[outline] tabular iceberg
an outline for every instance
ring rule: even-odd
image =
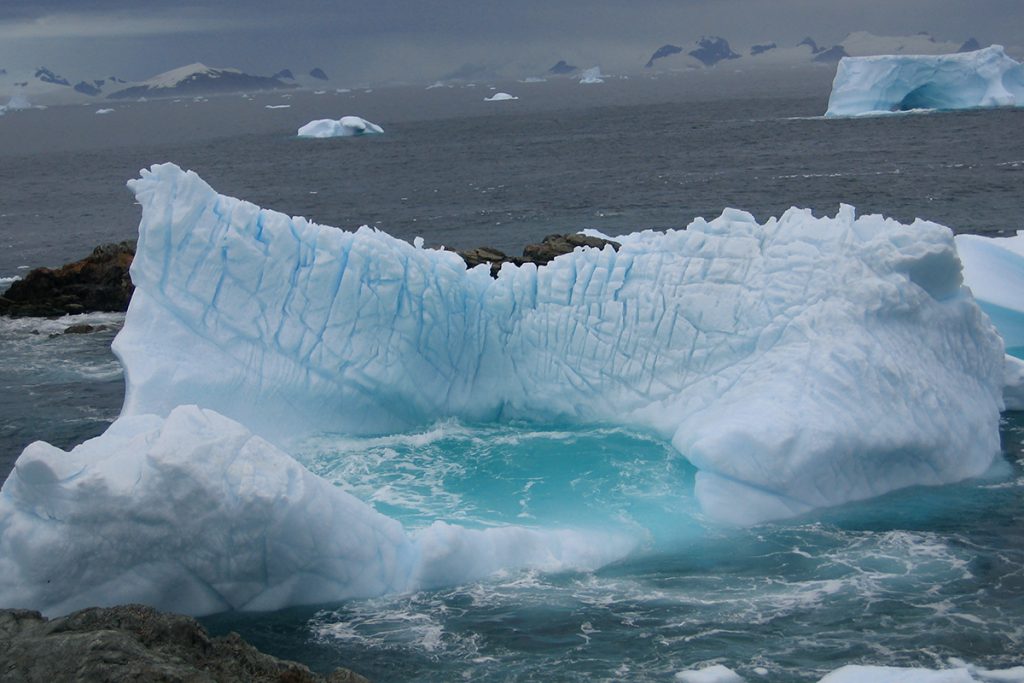
[[[909,229],[875,215],[856,218],[850,206],[828,219],[795,209],[760,226],[749,214],[729,209],[714,221],[695,220],[685,231],[647,232],[616,238],[623,247],[579,250],[542,267],[505,265],[495,281],[484,266],[468,271],[456,253],[419,248],[365,227],[353,233],[322,227],[219,195],[194,174],[161,164],[130,184],[143,208],[139,248],[131,273],[137,289],[115,349],[127,371],[125,414],[167,414],[177,405],[194,403],[212,408],[271,438],[289,430],[324,429],[357,433],[393,431],[448,416],[481,421],[515,418],[615,423],[647,429],[667,438],[699,468],[697,494],[710,516],[742,522],[781,517],[917,484],[939,484],[981,474],[999,451],[997,428],[1003,377],[1003,343],[965,288],[950,230],[919,220]]]
[[[1006,55],[1002,46],[994,45],[974,52],[943,55],[888,55],[865,57],[845,57],[839,63],[825,116],[854,116],[920,109],[952,110],[984,107],[1017,106],[1024,104],[1024,66]]]
[[[343,137],[378,134],[385,132],[380,126],[357,116],[345,116],[338,120],[324,119],[311,121],[299,128],[297,133],[298,137],[317,138]]]

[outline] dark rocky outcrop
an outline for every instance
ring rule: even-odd
[[[476,249],[457,251],[469,268],[485,263],[489,263],[491,276],[496,278],[503,263],[507,262],[517,265],[532,263],[540,266],[545,265],[559,255],[569,253],[578,247],[591,247],[600,249],[609,244],[617,251],[621,244],[610,240],[578,234],[553,234],[547,236],[538,244],[530,244],[525,247],[521,257],[509,256],[498,250],[487,247],[480,247]]]
[[[30,271],[25,278],[14,282],[6,292],[0,294],[0,315],[15,317],[41,317],[92,312],[126,312],[134,287],[130,278],[129,269],[135,253],[136,243],[132,241],[97,246],[89,257],[55,269],[39,268]],[[502,263],[545,265],[558,255],[569,253],[577,247],[603,248],[608,243],[617,251],[620,245],[616,242],[578,234],[555,234],[545,237],[541,243],[526,245],[520,258],[489,247],[457,251],[470,268],[485,262],[491,264],[491,275],[496,278]],[[72,333],[83,333],[94,330],[75,329]]]
[[[135,241],[97,246],[89,257],[55,269],[38,268],[31,271],[21,280],[16,281],[0,297],[0,314],[16,317],[33,316],[51,316],[98,311],[126,311],[134,288],[128,271],[135,253]]]
[[[750,49],[750,56],[756,56],[777,48],[777,44],[773,42],[768,44],[761,44],[753,45]]]
[[[45,67],[39,67],[35,73],[35,77],[40,81],[57,85],[67,86],[71,85],[68,80],[58,75],[51,70]]]
[[[281,79],[295,80],[295,77],[293,73],[290,69],[285,68],[279,71],[272,76],[272,78]]]
[[[721,61],[741,58],[740,55],[732,51],[728,41],[723,38],[715,36],[703,37],[698,42],[698,47],[687,54],[702,62],[706,66],[713,66]]]
[[[805,45],[809,46],[812,50],[812,54],[818,54],[825,51],[825,48],[819,47],[814,39],[810,37],[806,37],[796,45],[798,46]]]
[[[645,68],[649,68],[653,67],[655,61],[671,55],[677,54],[683,51],[681,47],[670,44],[666,44],[656,50],[645,65]]]
[[[321,80],[328,80],[328,75],[320,68],[319,67],[312,69],[309,73],[309,75],[314,78]]]
[[[338,669],[326,677],[314,673],[302,664],[278,659],[259,651],[236,634],[213,638],[192,618],[158,611],[141,605],[126,605],[109,608],[90,608],[48,621],[37,612],[26,610],[0,610],[0,683],[37,683],[105,681],[111,683],[143,681],[165,682],[270,683],[368,683],[367,679],[346,669]]]
[[[556,64],[549,68],[548,73],[556,75],[568,75],[574,73],[580,69],[577,66],[569,64],[564,60],[559,60]]]
[[[957,52],[962,53],[975,51],[981,49],[981,46],[975,37],[970,37],[961,45]]]
[[[102,81],[94,81],[92,84],[85,81],[81,81],[74,86],[74,90],[80,93],[91,96],[98,96],[101,92]]]

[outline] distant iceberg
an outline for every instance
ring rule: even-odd
[[[311,121],[298,129],[298,136],[308,138],[321,138],[342,137],[380,134],[384,132],[380,126],[357,116],[345,116],[338,120],[324,119]]]
[[[497,92],[489,97],[484,98],[484,101],[490,102],[503,101],[518,100],[519,98],[508,93],[502,92]]]
[[[22,94],[14,94],[9,99],[9,100],[5,106],[5,111],[15,111],[32,109],[33,106],[27,97]]]
[[[597,84],[604,83],[601,71],[599,66],[596,66],[583,70],[580,75],[579,83],[584,85],[591,84]]]
[[[973,52],[942,55],[890,55],[867,57],[845,57],[839,63],[825,116],[855,116],[923,109],[948,110],[1023,105],[1024,101],[1024,66],[1006,55],[1002,46],[995,45]]]

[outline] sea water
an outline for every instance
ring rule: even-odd
[[[235,630],[264,650],[326,670],[344,664],[377,680],[669,680],[679,671],[719,662],[751,680],[812,681],[845,663],[943,667],[953,656],[990,669],[1022,664],[1024,632],[1024,417],[1007,412],[1002,423],[1003,458],[991,477],[947,487],[914,489],[780,523],[737,530],[706,523],[693,501],[693,468],[668,444],[648,434],[600,425],[438,422],[407,433],[358,438],[334,433],[296,435],[288,449],[307,467],[415,530],[439,519],[467,526],[612,527],[634,535],[638,549],[633,556],[593,573],[508,572],[473,584],[271,613],[215,615],[202,620],[215,633]],[[827,94],[814,82],[779,93],[720,92],[681,96],[664,82],[562,92],[552,83],[499,111],[477,101],[488,93],[446,89],[451,103],[410,90],[332,100],[297,94],[288,109],[266,111],[261,101],[212,98],[206,111],[199,102],[132,103],[103,118],[86,108],[53,108],[0,119],[0,278],[24,275],[23,265],[53,265],[85,255],[98,242],[130,238],[139,215],[122,183],[150,163],[169,160],[194,169],[221,191],[348,229],[367,222],[405,238],[456,248],[490,245],[512,252],[546,234],[594,227],[607,232],[683,226],[695,215],[716,216],[725,205],[743,208],[763,219],[794,204],[832,213],[840,201],[907,221],[918,215],[963,231],[997,233],[1022,228],[1019,199],[1024,170],[1023,112],[1010,110],[844,121],[820,120]],[[95,314],[51,320],[0,320],[0,477],[6,475],[23,446],[37,438],[67,447],[99,433],[118,414],[123,390],[120,368],[108,347],[124,316]],[[385,127],[386,135],[366,140],[299,141],[293,131],[311,118],[359,114]],[[59,124],[68,139],[26,139],[24,131],[52,131]],[[90,334],[63,334],[78,321],[102,328]]]

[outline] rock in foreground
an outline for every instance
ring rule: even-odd
[[[0,296],[0,314],[16,317],[35,316],[56,316],[89,312],[126,312],[134,288],[129,273],[136,246],[134,240],[97,246],[88,257],[56,269],[38,268],[31,271],[24,279],[14,282],[8,290]]]
[[[107,681],[185,681],[313,683],[323,681],[335,683],[366,683],[367,679],[346,669],[336,669],[328,678],[312,672],[304,665],[264,654],[235,634],[213,638],[192,618],[158,611],[141,605],[127,605],[109,608],[90,608],[48,621],[37,612],[25,610],[0,610],[0,682]]]

